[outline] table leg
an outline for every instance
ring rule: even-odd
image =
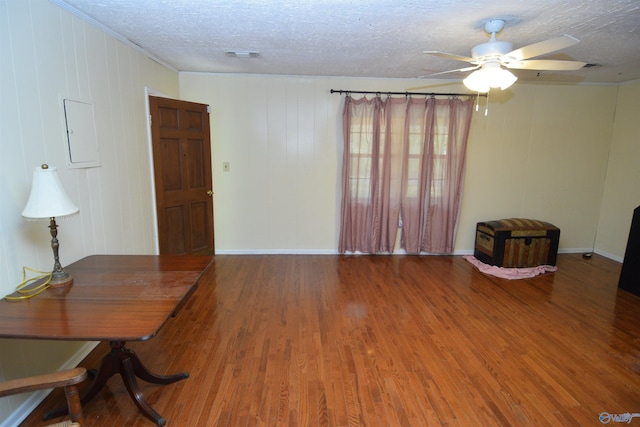
[[[108,379],[116,373],[120,374],[129,394],[143,414],[156,423],[160,427],[164,426],[166,422],[146,401],[136,381],[136,377],[150,383],[166,385],[189,377],[188,373],[180,373],[168,376],[156,374],[148,370],[133,351],[125,347],[125,341],[110,341],[111,351],[104,357],[98,370],[90,386],[81,399],[82,405],[84,405],[94,398],[103,387]],[[49,412],[42,418],[46,420],[67,414],[67,408],[63,407]]]
[[[127,358],[122,361],[124,370],[121,373],[124,383],[130,395],[138,407],[143,413],[146,416],[156,423],[160,427],[164,426],[166,422],[164,418],[157,413],[148,403],[144,398],[136,380],[131,360],[130,358]]]
[[[133,371],[138,378],[150,383],[166,385],[166,384],[170,384],[189,377],[188,373],[184,372],[166,376],[157,374],[150,371],[145,367],[135,353],[127,349],[129,353]]]

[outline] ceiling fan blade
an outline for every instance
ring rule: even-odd
[[[462,56],[445,52],[433,51],[423,51],[424,54],[428,54],[441,57],[460,61],[467,62],[472,62],[476,61],[473,58],[469,57]]]
[[[428,78],[439,75],[457,72],[465,72],[475,70],[479,68],[480,68],[480,64],[475,66],[467,67],[458,69],[445,71],[431,74],[422,76],[417,77],[419,78]]]
[[[540,59],[542,60],[526,60],[509,62],[504,64],[507,68],[513,69],[536,70],[565,71],[571,71],[578,70],[585,66],[586,62],[574,61],[548,60]]]
[[[509,60],[515,60],[517,61],[535,57],[557,51],[577,44],[579,40],[569,35],[563,35],[519,48],[510,52],[503,56],[505,62],[509,62]]]

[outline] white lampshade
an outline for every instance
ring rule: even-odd
[[[481,93],[488,92],[492,88],[496,88],[500,87],[503,90],[511,86],[517,79],[517,77],[507,70],[501,67],[499,63],[494,63],[490,62],[483,65],[481,69],[475,71],[463,80],[464,85],[472,91]]]
[[[59,217],[77,213],[79,209],[71,200],[66,193],[59,178],[56,167],[50,167],[43,165],[34,169],[32,188],[26,205],[21,215],[26,218],[37,219]]]

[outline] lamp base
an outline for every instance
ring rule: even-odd
[[[66,273],[65,274],[60,276],[61,277],[55,277],[56,275],[53,276],[48,285],[52,288],[59,288],[68,286],[72,285],[73,281],[72,277]]]

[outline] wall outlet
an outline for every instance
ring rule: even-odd
[[[228,162],[223,162],[223,172],[229,172],[230,170],[230,163]]]

